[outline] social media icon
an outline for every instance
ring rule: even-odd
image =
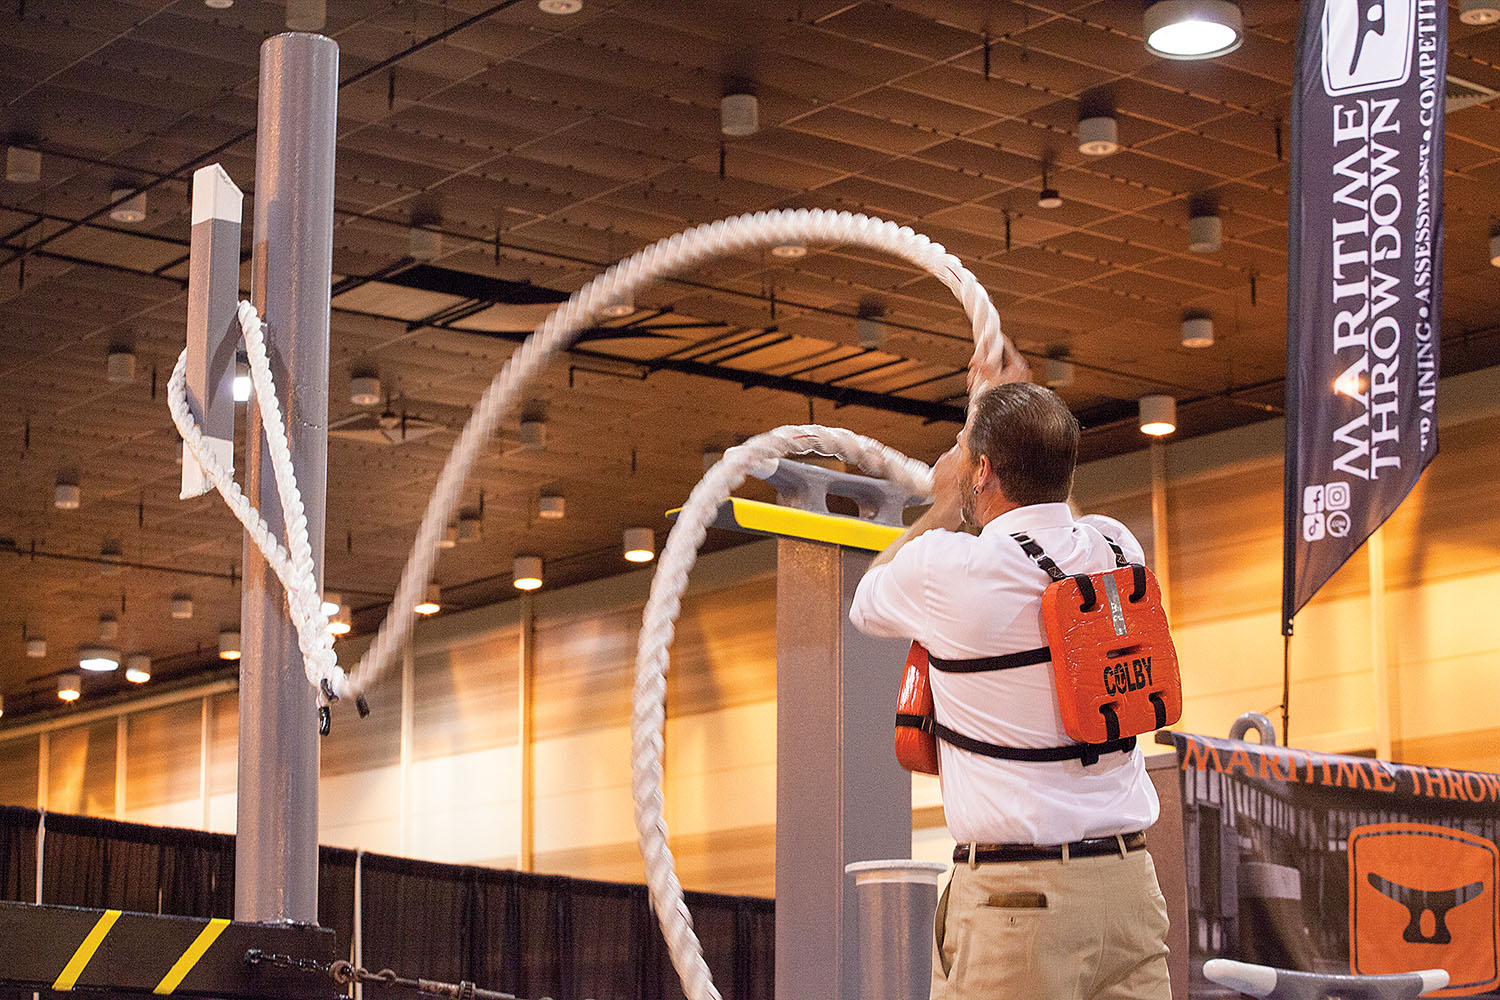
[[[1326,532],[1325,515],[1321,513],[1303,515],[1303,537],[1305,541],[1312,542],[1324,538]]]
[[[1323,489],[1323,500],[1326,511],[1349,510],[1351,500],[1350,488],[1348,482],[1329,482]]]
[[[1324,508],[1324,487],[1320,485],[1311,485],[1304,488],[1302,509],[1304,514],[1320,513]]]

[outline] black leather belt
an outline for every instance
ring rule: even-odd
[[[1053,860],[1116,855],[1127,852],[1144,849],[1146,845],[1145,832],[1138,831],[1120,836],[1089,838],[1062,845],[1041,846],[1002,844],[958,844],[953,854],[953,862],[996,863]]]

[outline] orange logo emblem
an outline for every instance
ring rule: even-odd
[[[1441,967],[1449,972],[1451,985],[1430,995],[1472,995],[1500,984],[1500,952],[1497,942],[1497,882],[1500,878],[1500,852],[1492,841],[1457,829],[1414,823],[1393,823],[1359,827],[1350,832],[1348,847],[1349,870],[1350,966],[1354,974],[1385,974]]]

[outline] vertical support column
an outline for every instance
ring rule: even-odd
[[[524,592],[520,598],[517,729],[520,781],[518,817],[519,832],[517,869],[527,873],[534,869],[534,761],[533,750],[534,736],[532,702],[535,661],[535,596]]]
[[[399,844],[401,852],[406,855],[409,851],[411,838],[410,827],[414,725],[414,653],[409,642],[402,651],[400,736],[399,751],[400,802],[399,807]]]
[[[1149,447],[1151,470],[1151,501],[1153,550],[1152,554],[1153,570],[1158,582],[1164,611],[1170,621],[1171,598],[1168,530],[1166,444],[1159,439],[1153,439]]]
[[[126,810],[126,787],[128,775],[128,754],[127,750],[128,716],[123,712],[117,717],[116,736],[115,801],[114,806],[114,819],[124,821]]]
[[[50,733],[44,730],[39,736],[38,786],[37,801],[37,809],[43,813],[47,810],[49,803],[50,765]]]
[[[872,556],[866,553],[813,542],[781,539],[778,544],[777,605],[777,699],[776,1000],[813,997],[854,999],[859,993],[856,947],[858,907],[853,883],[843,872],[849,862],[909,857],[911,844],[911,780],[896,762],[891,744],[894,704],[907,642],[867,637],[850,626],[847,615],[853,593]]]
[[[1389,654],[1389,639],[1384,564],[1383,525],[1369,536],[1365,544],[1369,566],[1371,641],[1371,659],[1373,679],[1374,725],[1377,759],[1390,760],[1393,752]]]
[[[325,512],[330,291],[338,49],[334,41],[318,35],[291,33],[268,38],[261,50],[254,221],[253,299],[264,321],[271,367],[285,413],[293,463],[303,499],[318,581],[321,586]],[[317,921],[318,740],[315,696],[305,677],[294,629],[286,613],[283,589],[247,539],[241,617],[242,640],[235,916],[243,922]],[[257,419],[247,431],[247,490],[275,535],[284,533],[266,437]]]
[[[212,700],[211,696],[206,695],[201,699],[200,714],[200,739],[199,786],[201,813],[201,829],[208,831],[211,827],[211,780]]]

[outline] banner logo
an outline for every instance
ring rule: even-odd
[[[1351,831],[1348,843],[1350,918],[1350,969],[1356,975],[1395,973],[1442,967],[1450,973],[1450,986],[1431,995],[1472,995],[1500,984],[1500,948],[1497,944],[1497,878],[1500,874],[1500,852],[1492,841],[1458,829],[1417,823],[1392,823],[1358,827]]]
[[[1315,542],[1329,536],[1340,538],[1347,537],[1352,526],[1348,511],[1351,505],[1351,497],[1349,483],[1341,481],[1335,481],[1321,485],[1309,485],[1303,489],[1303,539],[1308,542]]]
[[[1322,63],[1324,90],[1331,97],[1399,86],[1407,81],[1411,68],[1412,42],[1416,19],[1417,0],[1326,0],[1322,24],[1323,56]]]

